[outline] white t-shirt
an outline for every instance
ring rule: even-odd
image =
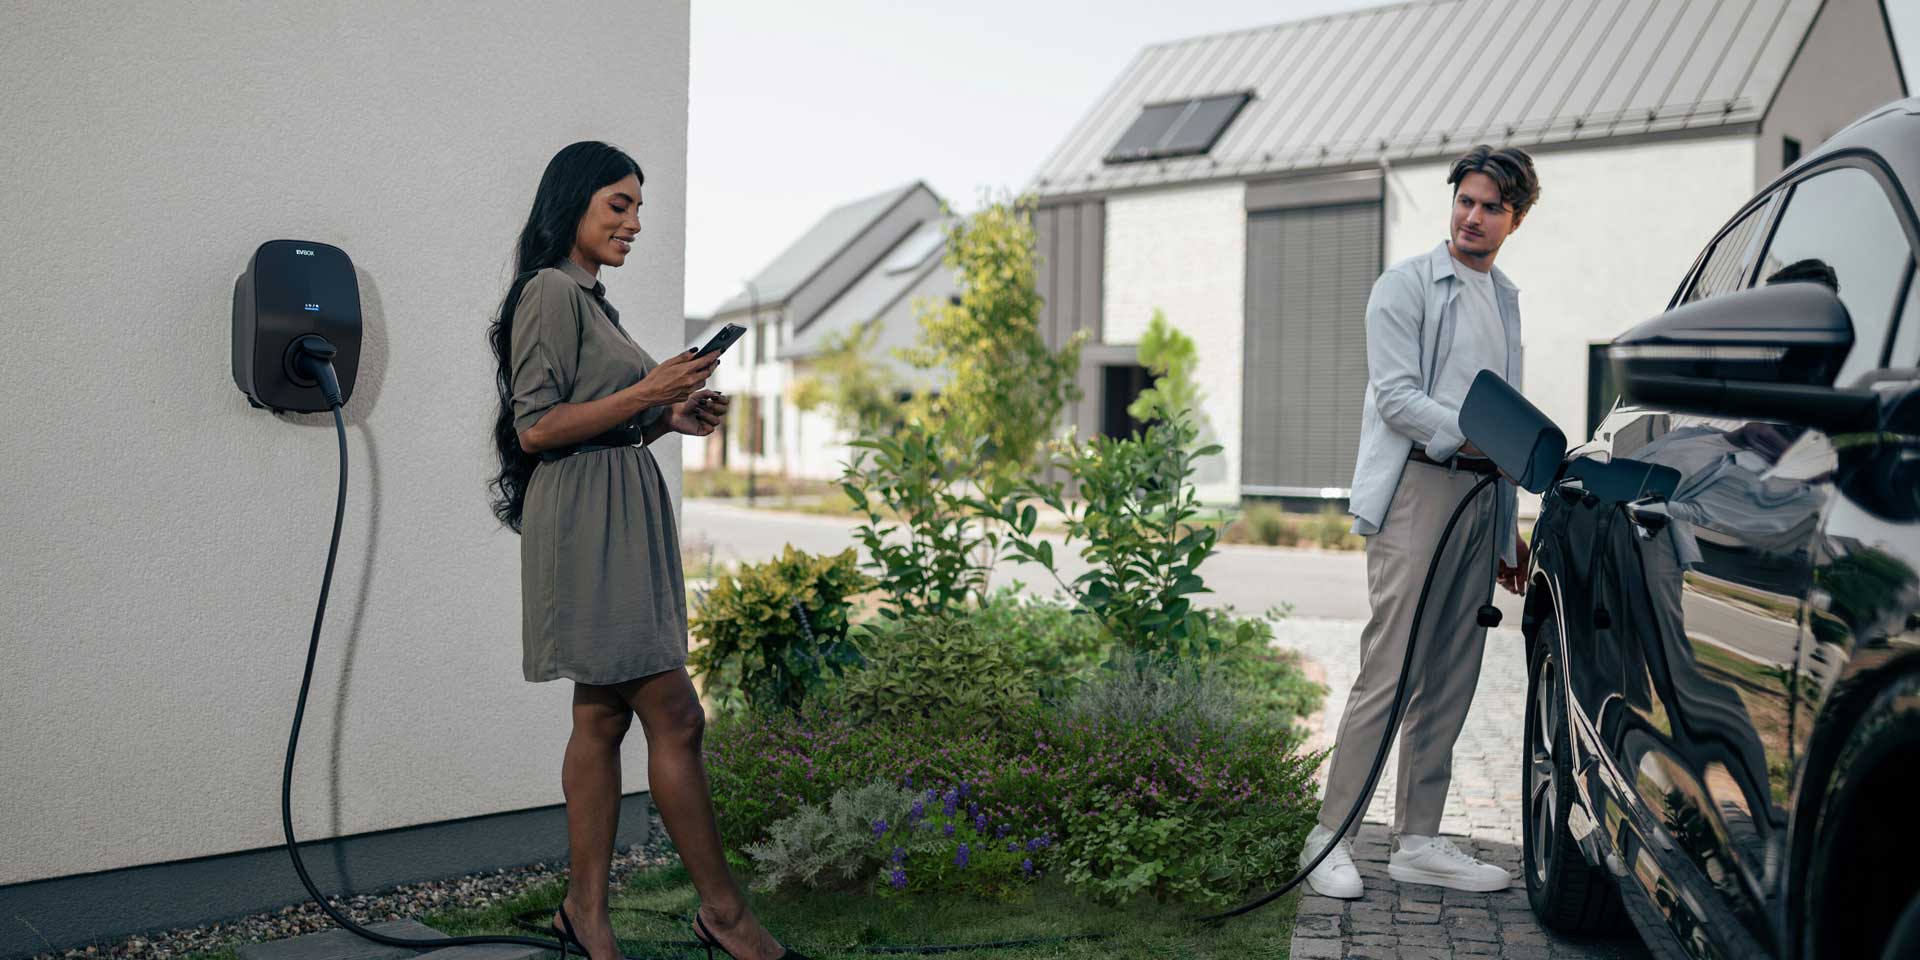
[[[1458,414],[1475,377],[1482,369],[1492,370],[1504,378],[1507,365],[1507,348],[1505,328],[1500,316],[1497,297],[1490,273],[1471,270],[1456,260],[1453,268],[1463,287],[1453,302],[1455,311],[1450,349],[1434,383],[1432,398]]]

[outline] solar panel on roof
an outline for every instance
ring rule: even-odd
[[[1147,106],[1104,158],[1107,164],[1205,154],[1240,110],[1252,98],[1247,92]]]
[[[1187,102],[1148,106],[1114,145],[1106,158],[1109,163],[1152,158],[1159,145],[1186,110]]]

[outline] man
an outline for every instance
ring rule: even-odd
[[[1395,264],[1375,282],[1366,311],[1368,385],[1351,500],[1354,531],[1365,536],[1371,616],[1362,634],[1362,662],[1339,729],[1318,824],[1307,838],[1303,865],[1325,848],[1361,793],[1388,721],[1421,588],[1447,520],[1462,497],[1495,466],[1460,433],[1459,411],[1474,377],[1488,369],[1520,386],[1520,321],[1516,287],[1492,264],[1539,195],[1531,158],[1520,149],[1480,145],[1455,161],[1447,180],[1454,190],[1449,239],[1428,252]],[[1475,691],[1486,631],[1476,621],[1497,544],[1499,583],[1516,594],[1523,590],[1528,550],[1517,534],[1515,486],[1504,477],[1464,512],[1442,554],[1423,619],[1400,736],[1394,826],[1399,842],[1390,859],[1389,874],[1394,880],[1482,892],[1507,888],[1512,878],[1503,868],[1478,861],[1437,835],[1451,772],[1452,752]],[[1315,892],[1349,900],[1363,894],[1348,835],[1308,878]]]

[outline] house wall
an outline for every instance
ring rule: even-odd
[[[1753,192],[1754,139],[1750,134],[1714,138],[1536,152],[1533,156],[1541,185],[1541,199],[1497,256],[1497,264],[1521,291],[1524,390],[1528,398],[1554,419],[1574,444],[1586,433],[1587,349],[1662,311],[1697,254]],[[1392,168],[1387,179],[1385,262],[1389,265],[1431,249],[1448,236],[1451,195],[1447,163]]]
[[[1196,377],[1203,393],[1201,408],[1205,437],[1224,446],[1221,456],[1203,462],[1195,478],[1198,496],[1210,501],[1237,500],[1242,403],[1246,238],[1245,183],[1233,182],[1108,196],[1105,207],[1103,344],[1137,345],[1156,307],[1164,312],[1169,324],[1196,340],[1199,356]]]
[[[1754,164],[1755,187],[1763,186],[1783,170],[1783,138],[1798,139],[1803,157],[1849,123],[1876,107],[1905,96],[1905,86],[1894,56],[1892,42],[1880,0],[1825,0],[1763,121]]]
[[[0,166],[5,178],[7,345],[0,353],[0,405],[10,412],[0,539],[0,643],[12,682],[0,700],[0,885],[279,845],[281,769],[332,519],[338,453],[331,416],[274,416],[249,407],[230,377],[232,283],[260,242],[284,237],[339,245],[356,263],[367,339],[347,421],[351,489],[295,774],[292,807],[303,841],[560,803],[571,683],[527,684],[521,676],[520,540],[496,523],[486,503],[497,398],[485,331],[511,276],[510,252],[548,158],[569,141],[604,138],[633,152],[647,172],[644,232],[630,264],[605,276],[609,295],[642,345],[665,354],[681,346],[689,19],[687,0],[530,6],[518,3],[343,5],[269,1],[240,5],[67,3],[15,8],[0,35]],[[645,787],[645,744],[637,735],[624,748],[628,792]],[[527,67],[618,63],[585,85],[577,71]],[[677,492],[677,444],[658,453]]]

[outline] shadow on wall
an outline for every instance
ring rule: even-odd
[[[389,367],[391,343],[378,286],[371,275],[356,265],[355,270],[361,299],[362,343],[354,390],[341,415],[348,430],[358,432],[365,453],[349,462],[349,491],[359,490],[369,512],[362,518],[343,517],[343,524],[359,526],[367,532],[359,565],[361,573],[344,638],[344,652],[334,702],[327,757],[329,814],[326,836],[340,836],[344,832],[342,780],[344,727],[367,606],[381,531],[380,468],[377,439],[367,423],[380,398]],[[334,422],[331,412],[274,414],[282,422],[323,433],[327,441],[333,440]],[[331,846],[333,866],[349,889],[356,889],[343,844]],[[330,621],[337,623],[340,610],[331,603],[336,593],[330,595]],[[323,635],[339,638],[340,633],[323,629]],[[302,740],[311,743],[310,730],[303,730]],[[314,838],[295,834],[303,843]],[[336,559],[336,574],[344,562]],[[305,622],[310,637],[311,619]]]

